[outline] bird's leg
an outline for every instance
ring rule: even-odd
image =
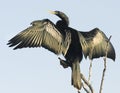
[[[64,68],[68,68],[70,66],[69,62],[68,62],[64,60],[59,57],[58,58],[60,61],[60,65],[64,66],[62,67]]]

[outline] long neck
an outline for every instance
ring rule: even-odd
[[[69,18],[66,16],[68,15],[66,15],[62,12],[58,11],[56,12],[58,12],[57,15],[58,17],[62,19],[61,22],[62,22],[68,26],[69,24]]]

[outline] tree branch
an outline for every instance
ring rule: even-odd
[[[86,86],[88,85],[84,84],[83,83],[83,87],[86,92],[87,93],[91,93],[89,89],[88,90]]]
[[[99,93],[102,93],[103,85],[105,75],[106,69],[106,62],[108,50],[108,46],[111,38],[113,36],[110,36],[107,42],[106,49],[106,53],[104,59],[104,67],[103,71],[102,76],[100,87]]]
[[[94,93],[93,87],[91,85],[85,78],[83,74],[81,72],[81,77],[84,82],[89,88],[91,92],[92,93]],[[88,93],[90,93],[89,91]],[[86,88],[85,87],[85,89],[86,89]]]
[[[90,81],[92,73],[92,61],[91,59],[89,69],[89,74],[88,81],[90,84]]]

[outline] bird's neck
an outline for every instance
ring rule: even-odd
[[[65,35],[65,28],[66,30],[68,28],[68,24],[65,24],[67,23],[61,20],[60,20],[58,21],[57,21],[56,25],[60,32],[61,33],[64,35]]]

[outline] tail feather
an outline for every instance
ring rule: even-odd
[[[72,65],[72,85],[78,89],[79,90],[80,90],[82,85],[81,82],[80,68],[79,61],[75,61],[77,62],[73,62]]]

